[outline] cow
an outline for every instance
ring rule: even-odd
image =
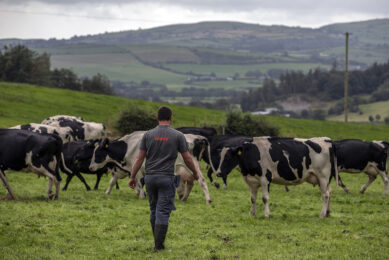
[[[7,196],[11,199],[15,199],[15,196],[9,184],[4,172],[7,170],[12,170],[16,171],[27,170],[34,172],[39,176],[46,176],[49,180],[47,190],[47,195],[49,199],[58,199],[61,179],[58,169],[61,158],[62,146],[62,139],[55,135],[38,134],[34,132],[16,129],[0,129],[0,177],[7,191]],[[55,194],[52,193],[52,186],[54,182],[56,190]]]
[[[121,168],[131,173],[133,162],[134,162],[139,150],[139,145],[145,131],[137,131],[125,136],[111,142],[106,138],[95,149],[90,167],[91,170],[96,170],[103,167],[109,162],[113,162]],[[178,187],[177,191],[181,200],[186,200],[193,185],[192,185],[190,175],[192,174],[184,172],[188,169],[183,166],[185,164],[181,156],[179,155],[176,161],[176,173],[181,176],[182,179],[179,185],[184,185]],[[199,176],[200,177],[198,181],[205,195],[206,203],[208,204],[212,203],[209,193],[206,182],[201,172],[197,159],[193,158]],[[137,180],[136,192],[140,199],[145,199],[145,194],[141,184],[141,180],[145,175],[145,166],[144,164],[136,176]],[[189,142],[190,151],[193,157],[193,152],[198,151],[197,146],[205,144],[198,140],[204,140],[205,138],[201,136],[197,136],[197,138],[193,138],[193,134],[189,136],[185,135],[187,142]],[[200,152],[197,156],[201,156]]]
[[[334,142],[336,153],[338,169],[339,172],[358,173],[363,172],[367,174],[369,179],[365,185],[361,188],[360,193],[364,193],[368,186],[375,180],[378,174],[382,177],[384,184],[384,194],[388,194],[388,170],[386,166],[388,158],[388,153],[389,143],[384,141],[377,141],[367,142],[356,139],[347,139],[343,140],[337,141]],[[339,184],[346,192],[350,192],[348,189],[339,178]]]
[[[68,142],[73,141],[73,132],[71,128],[69,127],[57,127],[49,125],[42,124],[30,123],[31,124],[19,125],[9,128],[12,129],[21,129],[43,134],[55,134],[59,136],[62,140],[64,144]]]
[[[54,116],[46,119],[42,121],[42,125],[43,124],[49,125],[57,127],[70,127],[73,132],[73,136],[74,140],[91,140],[98,139],[102,138],[106,136],[106,129],[104,125],[100,123],[83,121],[81,118],[72,116],[58,115],[59,116]]]
[[[62,190],[67,190],[68,185],[73,177],[76,176],[83,182],[85,186],[88,191],[91,189],[81,174],[81,173],[92,174],[97,175],[97,179],[94,187],[94,191],[98,189],[99,183],[102,175],[110,171],[116,171],[116,166],[112,163],[107,164],[106,166],[96,171],[90,171],[89,167],[93,154],[95,148],[101,140],[97,140],[83,141],[84,140],[70,142],[63,145],[64,164],[68,168],[65,168],[61,163],[60,167],[61,171],[67,174],[66,183]],[[116,188],[119,188],[116,182]],[[72,170],[70,171],[66,169]]]
[[[207,175],[211,182],[211,184],[218,188],[220,187],[219,183],[215,182],[212,177],[212,173],[216,173],[216,169],[220,162],[220,153],[224,147],[228,147],[237,146],[246,142],[250,142],[253,140],[252,137],[243,136],[225,135],[218,135],[216,136],[209,137],[209,146],[207,147],[207,151],[203,155],[203,159],[206,163],[210,165]],[[223,187],[227,189],[227,175],[222,176],[223,182]]]
[[[215,128],[209,127],[201,127],[203,128],[195,127],[181,127],[175,129],[185,134],[189,134],[200,135],[205,137],[208,139],[209,137],[217,135],[217,132]]]
[[[257,192],[260,185],[262,192],[262,199],[265,206],[265,217],[270,217],[269,202],[269,189],[270,183],[274,183],[284,185],[296,185],[306,182],[310,183],[314,185],[318,184],[322,195],[323,204],[320,216],[321,218],[330,216],[330,210],[329,206],[330,200],[330,179],[333,175],[338,180],[335,152],[332,142],[329,138],[324,137],[307,139],[293,138],[263,137],[254,137],[252,142],[246,142],[241,145],[234,147],[226,147],[222,149],[221,156],[221,160],[217,172],[217,176],[222,176],[226,175],[234,168],[238,165],[244,180],[250,189],[251,193],[251,207],[250,214],[255,216],[256,210],[256,206]]]

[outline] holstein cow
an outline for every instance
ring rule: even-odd
[[[132,169],[133,162],[134,162],[139,150],[139,145],[145,131],[137,131],[111,142],[105,138],[95,150],[90,167],[91,170],[96,170],[105,166],[108,162],[113,162],[121,168],[130,172]],[[178,156],[176,162],[176,168],[175,170],[177,174],[181,175],[180,187],[177,189],[180,199],[185,200],[189,195],[189,193],[193,185],[194,178],[191,179],[190,172],[186,172],[186,167],[182,166],[185,164],[181,156]],[[185,135],[187,141],[189,145],[192,156],[195,151],[202,150],[197,148],[198,145],[203,145],[204,143],[200,141],[206,139],[200,135],[193,139],[193,135]],[[211,203],[210,197],[206,182],[201,172],[197,159],[193,158],[200,177],[198,181],[205,195],[207,204]],[[136,176],[137,180],[136,192],[139,196],[139,198],[145,198],[145,194],[140,181],[145,175],[145,166],[144,164]],[[201,152],[200,154],[197,156],[201,156]]]
[[[244,180],[250,188],[252,204],[250,214],[255,216],[256,210],[256,206],[257,192],[260,185],[262,189],[262,199],[265,206],[265,216],[269,217],[270,213],[269,206],[269,187],[272,182],[277,184],[286,185],[296,185],[304,182],[308,182],[314,185],[318,184],[322,194],[323,204],[320,217],[325,217],[330,215],[330,191],[329,182],[332,175],[337,177],[336,160],[334,149],[331,140],[325,137],[321,138],[301,139],[295,138],[254,137],[252,142],[245,143],[236,147],[223,148],[221,155],[221,160],[217,172],[217,176],[225,176],[235,167],[239,165]]]
[[[0,177],[7,190],[7,195],[14,199],[15,197],[4,173],[7,169],[18,171],[25,170],[29,170],[41,176],[46,176],[49,180],[47,190],[47,194],[50,199],[54,199],[58,198],[61,178],[58,171],[58,165],[61,159],[62,141],[57,135],[50,135],[40,134],[24,130],[12,129],[0,129]],[[56,193],[52,195],[52,185],[54,182],[56,189]]]
[[[42,125],[43,124],[49,125],[57,127],[68,127],[72,128],[74,140],[91,140],[98,139],[102,138],[106,136],[106,130],[104,125],[100,123],[90,122],[83,121],[81,118],[71,116],[59,115],[57,116],[50,117],[42,121]]]
[[[381,176],[385,185],[384,194],[387,194],[389,181],[387,176],[388,172],[386,165],[388,158],[388,153],[389,143],[382,141],[365,142],[365,141],[354,139],[347,139],[334,142],[336,153],[338,169],[339,172],[358,173],[364,172],[368,175],[369,179],[367,183],[361,188],[360,193],[364,193],[368,186],[376,179],[377,175]],[[339,178],[339,184],[347,193],[349,191]]]
[[[81,140],[67,143],[63,145],[64,163],[67,168],[71,170],[71,172],[64,168],[61,163],[60,168],[67,176],[65,187],[64,185],[63,190],[66,190],[72,178],[76,176],[83,182],[87,190],[91,190],[89,186],[81,174],[81,173],[92,174],[97,175],[96,185],[95,183],[94,189],[97,190],[101,179],[101,176],[109,171],[116,171],[116,166],[112,163],[107,164],[106,166],[96,171],[91,171],[89,168],[95,147],[99,144],[100,140],[95,140],[85,141]],[[118,190],[118,185],[116,182],[116,186]]]
[[[215,128],[209,127],[201,127],[203,128],[195,127],[181,127],[175,129],[185,134],[189,134],[200,135],[206,137],[206,138],[217,135],[217,132]]]
[[[251,142],[254,138],[245,136],[221,135],[216,135],[218,136],[213,136],[209,138],[209,147],[208,145],[207,150],[203,155],[203,160],[211,166],[208,170],[207,175],[211,182],[211,184],[218,188],[220,187],[219,183],[213,181],[212,173],[216,173],[217,168],[220,163],[221,152],[223,148],[228,147],[238,146],[246,142]],[[222,176],[223,180],[223,187],[226,188],[227,186],[227,175]]]
[[[55,134],[59,136],[62,140],[64,144],[68,142],[73,141],[73,132],[71,128],[69,127],[57,127],[49,125],[42,124],[30,123],[31,124],[19,125],[9,128],[12,129],[21,129],[43,134]]]

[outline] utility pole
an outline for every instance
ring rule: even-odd
[[[345,54],[345,71],[344,90],[344,105],[345,119],[345,123],[349,122],[348,121],[348,49],[349,33],[347,32],[345,33],[346,37],[346,41]]]

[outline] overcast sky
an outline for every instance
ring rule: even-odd
[[[75,35],[83,35],[136,29],[140,28],[145,29],[165,25],[181,23],[193,23],[203,21],[236,21],[266,25],[273,24],[316,28],[327,24],[357,21],[379,18],[389,18],[389,0],[273,0],[178,0],[174,1],[164,0],[64,0],[0,0],[0,39],[9,38],[69,38]]]

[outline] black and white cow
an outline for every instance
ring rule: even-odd
[[[68,142],[73,141],[73,132],[71,128],[69,127],[57,127],[49,125],[42,124],[30,123],[31,124],[19,125],[9,128],[12,129],[21,129],[43,134],[55,134],[59,136],[62,140],[64,144]]]
[[[258,189],[261,185],[262,193],[262,197],[265,207],[265,217],[270,216],[269,203],[269,187],[270,183],[274,183],[284,185],[296,185],[304,182],[308,182],[314,185],[318,184],[322,194],[323,204],[320,217],[325,217],[330,215],[330,189],[329,184],[331,176],[337,176],[336,159],[332,141],[328,138],[313,138],[309,139],[289,138],[259,137],[254,137],[252,142],[245,143],[236,147],[223,148],[221,155],[221,160],[217,172],[217,176],[225,176],[234,168],[239,165],[244,180],[250,188],[252,204],[250,214],[255,216],[256,210],[256,202]]]
[[[49,125],[57,127],[67,127],[71,128],[73,132],[73,136],[74,140],[89,140],[100,139],[106,136],[106,130],[104,125],[100,123],[83,121],[81,118],[72,116],[59,115],[57,116],[50,117],[42,121],[42,124]]]
[[[62,145],[62,141],[58,136],[54,135],[39,134],[30,131],[14,129],[0,129],[0,177],[7,190],[7,195],[13,200],[15,197],[4,173],[7,170],[13,170],[17,171],[26,170],[32,171],[40,176],[46,176],[49,180],[47,190],[47,194],[50,199],[57,199],[59,195],[60,184],[61,178],[58,169],[61,158]],[[54,182],[56,189],[56,193],[52,195],[52,185]]]
[[[97,179],[94,187],[94,191],[98,189],[99,184],[102,175],[112,171],[116,170],[116,166],[112,163],[107,164],[106,166],[96,171],[91,171],[89,168],[95,147],[99,144],[100,140],[93,140],[85,141],[81,140],[67,143],[63,145],[64,163],[67,168],[71,170],[70,173],[61,163],[60,168],[67,176],[66,183],[62,190],[66,190],[72,178],[76,176],[83,182],[87,190],[91,190],[89,186],[81,174],[82,173],[89,174],[93,174],[97,175]],[[119,188],[117,182],[116,184],[117,189]]]
[[[238,146],[246,142],[250,142],[254,139],[251,137],[244,136],[224,135],[217,135],[208,138],[209,144],[207,148],[207,152],[203,154],[203,159],[206,163],[210,165],[207,175],[211,182],[211,184],[218,188],[220,187],[219,183],[215,182],[212,177],[212,173],[216,173],[217,168],[220,162],[221,152],[223,148],[228,147]],[[227,186],[227,175],[222,176],[223,182],[223,187],[226,188]]]
[[[104,167],[107,163],[112,162],[129,172],[132,170],[132,166],[138,153],[140,142],[145,132],[146,131],[138,131],[120,138],[111,142],[105,138],[95,150],[90,167],[91,171]],[[177,174],[181,175],[181,180],[180,185],[184,185],[177,189],[180,199],[184,200],[188,197],[191,190],[190,184],[191,186],[190,178],[191,172],[186,167],[182,158],[179,153],[176,162],[176,166],[175,170]],[[211,200],[205,179],[202,175],[197,158],[196,160],[193,156],[194,151],[200,150],[195,147],[196,146],[205,144],[198,141],[206,138],[197,135],[195,139],[192,135],[185,135],[187,141],[189,145],[192,157],[198,171],[199,179],[198,181],[205,195],[206,203],[210,204]],[[136,176],[137,181],[136,188],[136,194],[142,199],[146,197],[140,181],[145,175],[145,165],[143,165]]]
[[[200,127],[202,128],[196,127],[181,127],[175,129],[185,134],[189,134],[200,135],[205,137],[208,139],[209,137],[217,135],[217,132],[215,128],[209,127]]]
[[[343,140],[337,141],[334,142],[336,153],[338,169],[339,172],[358,173],[365,172],[369,178],[367,183],[361,188],[360,193],[364,193],[368,186],[376,179],[377,175],[381,176],[385,185],[384,194],[387,194],[389,181],[387,176],[388,172],[386,165],[388,158],[388,154],[389,142],[377,141],[367,142],[356,139],[347,139]],[[339,178],[339,184],[347,193],[349,191]]]

